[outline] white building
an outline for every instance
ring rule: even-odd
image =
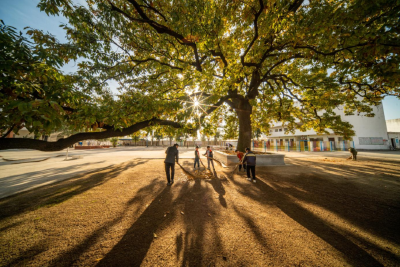
[[[393,148],[400,148],[400,140],[399,142],[400,136],[400,118],[396,119],[388,120],[386,122],[387,127],[388,137],[389,142]]]
[[[352,139],[351,146],[353,146],[357,149],[372,150],[386,150],[389,148],[388,143],[388,133],[382,104],[373,108],[374,117],[368,117],[361,115],[352,115],[346,116],[342,108],[335,109],[335,113],[341,116],[341,119],[348,122],[353,125],[353,130],[356,132]],[[285,134],[286,128],[285,126],[278,122],[271,128],[268,136],[264,136],[264,139],[271,142],[290,143],[300,141],[332,141],[337,144],[344,140],[342,136],[334,134],[334,132],[328,129],[331,134],[317,134],[314,130],[310,130],[303,132],[296,130],[294,134],[291,133]]]

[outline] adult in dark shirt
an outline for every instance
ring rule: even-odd
[[[250,172],[251,172],[253,179],[253,183],[256,183],[255,172],[256,160],[256,156],[252,151],[251,153],[250,148],[246,148],[246,153],[243,159],[243,163],[246,163],[247,165],[247,178],[250,182],[251,180]]]
[[[167,184],[167,185],[171,185],[174,183],[174,179],[175,163],[176,161],[178,164],[179,158],[179,153],[178,149],[179,145],[178,144],[174,144],[174,146],[168,147],[165,153],[166,153],[166,158],[164,162],[165,164],[165,169],[168,183]]]
[[[348,159],[351,159],[355,161],[357,160],[357,153],[358,153],[356,149],[354,148],[349,148],[349,153],[350,151],[351,155]]]

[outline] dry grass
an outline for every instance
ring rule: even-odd
[[[330,158],[289,159],[291,165],[257,168],[258,182],[254,184],[244,179],[243,173],[237,173],[232,177],[226,176],[233,168],[224,169],[217,165],[214,173],[202,170],[197,174],[192,172],[193,162],[189,160],[181,162],[186,172],[176,166],[175,185],[167,187],[162,160],[135,160],[109,169],[91,173],[0,200],[0,266],[9,266],[198,266],[326,266],[395,266],[400,264],[400,234],[398,227],[400,220],[400,168],[398,162],[383,161],[375,162],[361,160],[356,162]]]

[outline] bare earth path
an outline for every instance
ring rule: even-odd
[[[230,177],[231,168],[222,168],[216,163],[216,179],[193,179],[176,166],[175,184],[167,188],[162,160],[137,159],[106,169],[82,175],[0,200],[0,266],[7,266],[351,266],[400,266],[400,160],[361,160],[357,162],[347,161],[342,158],[325,157],[287,158],[287,166],[257,167],[257,184],[247,181],[241,172]],[[182,158],[181,163],[188,170],[192,171],[193,160]],[[207,174],[203,168],[200,173]]]

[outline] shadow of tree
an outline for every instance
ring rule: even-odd
[[[212,233],[208,233],[207,246],[210,250],[217,249],[222,250],[222,244],[218,238],[217,227],[210,216],[203,216],[210,213],[216,214],[218,210],[214,207],[213,188],[218,188],[218,194],[224,194],[223,186],[216,181],[211,180],[206,183],[201,179],[195,179],[189,182],[177,184],[171,187],[167,187],[155,197],[153,201],[133,224],[119,242],[112,249],[98,264],[98,266],[138,266],[142,264],[151,246],[155,239],[154,233],[161,231],[163,229],[173,227],[173,223],[177,220],[184,220],[184,228],[176,230],[174,239],[176,244],[176,258],[182,261],[182,266],[204,266],[205,261],[208,264],[213,261],[204,251],[205,241],[205,233],[211,229],[214,229]],[[166,211],[168,211],[168,216],[164,216]],[[211,183],[212,187],[206,186]],[[211,223],[215,226],[209,227]]]
[[[154,234],[161,224],[165,223],[164,217],[165,211],[171,207],[172,201],[171,187],[166,187],[162,192],[155,197],[153,202],[148,207],[135,222],[125,234],[118,244],[114,246],[112,250],[99,262],[97,266],[139,266],[143,260],[152,242],[155,237]]]
[[[274,173],[266,173],[265,177],[268,184],[286,195],[311,205],[315,205],[331,212],[360,230],[354,232],[344,231],[348,235],[368,248],[373,248],[386,258],[399,262],[400,258],[393,253],[393,247],[399,247],[400,233],[398,226],[400,222],[400,172],[390,176],[386,173],[394,173],[394,165],[387,165],[383,173],[377,173],[378,166],[382,166],[382,162],[376,161],[374,166],[356,165],[338,166],[326,163],[319,163],[317,168],[308,168],[294,177],[288,177]],[[367,233],[370,239],[375,239],[373,243],[362,233]],[[313,182],[304,182],[305,177]],[[300,165],[305,162],[297,161],[296,164]],[[321,180],[321,174],[326,178]],[[383,245],[384,241],[388,243]]]
[[[43,241],[35,244],[28,249],[19,254],[18,257],[16,257],[12,260],[7,263],[7,266],[22,266],[29,265],[29,261],[34,257],[39,254],[42,253],[48,249],[48,245]]]
[[[148,160],[139,159],[117,165],[117,166],[105,169],[101,171],[97,170],[70,178],[62,181],[43,186],[5,198],[0,200],[0,220],[3,220],[12,216],[16,216],[26,211],[33,210],[46,206],[49,206],[61,203],[76,195],[80,194],[92,188],[100,185],[117,176],[124,171],[135,166],[146,163]],[[26,202],[27,198],[32,201]]]
[[[90,249],[92,245],[96,244],[101,239],[103,235],[122,220],[126,215],[128,207],[134,205],[140,206],[144,205],[144,196],[154,193],[155,186],[161,183],[158,179],[153,179],[150,184],[139,189],[135,196],[131,200],[127,202],[126,206],[123,212],[106,224],[99,228],[95,230],[78,245],[64,252],[56,258],[50,266],[60,266],[61,261],[63,266],[71,266],[75,264],[84,253]],[[169,195],[163,192],[170,188],[165,188],[158,197],[161,199],[162,195]],[[118,265],[121,266],[126,266],[124,265]]]
[[[356,178],[374,170],[374,168],[355,166],[348,168],[320,162],[314,167],[306,161],[293,159],[292,163],[300,166],[295,173],[289,171],[292,166],[257,168],[257,184],[242,182],[237,174],[225,179],[195,179],[188,182],[178,181],[179,175],[183,176],[183,170],[176,169],[176,183],[171,187],[163,187],[165,180],[156,178],[125,199],[123,210],[101,227],[96,228],[77,245],[71,247],[50,261],[50,266],[64,266],[79,265],[81,259],[97,244],[103,241],[102,237],[123,219],[135,212],[142,212],[126,225],[128,230],[120,233],[122,237],[105,255],[97,264],[101,266],[139,266],[143,264],[155,264],[156,260],[148,262],[148,255],[160,257],[169,252],[176,261],[174,265],[189,266],[204,266],[229,265],[223,255],[229,250],[226,237],[222,232],[221,218],[238,219],[241,228],[231,228],[231,234],[246,227],[246,236],[250,232],[254,238],[249,240],[269,250],[271,241],[266,228],[260,228],[260,218],[256,218],[249,208],[243,210],[240,202],[235,202],[230,191],[249,199],[263,209],[270,206],[284,214],[341,253],[344,259],[349,265],[360,266],[382,266],[382,257],[395,264],[400,262],[399,258],[389,250],[357,233],[341,229],[311,209],[307,205],[325,210],[366,233],[375,235],[383,240],[388,240],[399,247],[400,234],[397,229],[399,224],[399,196],[393,197],[397,191],[389,192],[387,197],[380,198],[374,197],[386,192],[380,185],[397,182],[389,177],[378,183],[364,184],[362,180]],[[147,160],[136,160],[119,166],[113,170],[104,170],[99,177],[97,173],[36,189],[24,194],[37,202],[3,213],[10,217],[31,209],[64,201],[91,188],[98,186],[118,175],[124,170],[147,162]],[[13,259],[12,264],[18,264],[42,252],[33,246],[17,259]],[[8,208],[13,199],[9,198],[7,205],[0,201],[0,216],[4,206]],[[144,197],[152,198],[150,205],[145,207]],[[221,178],[225,173],[218,169]],[[356,181],[349,182],[343,176]],[[226,217],[218,216],[224,212]]]
[[[36,188],[46,184],[59,181],[67,172],[69,177],[85,173],[80,168],[87,165],[87,163],[81,163],[83,164],[78,164],[73,167],[68,166],[62,168],[58,167],[50,168],[40,171],[34,171],[16,175],[1,178],[0,183],[0,189],[1,187],[0,196],[2,198],[7,195],[10,194],[14,195],[15,193],[23,191],[36,186]],[[104,160],[102,161],[93,162],[92,164],[100,164],[105,162]],[[97,168],[96,171],[102,170]]]
[[[357,266],[382,266],[382,264],[347,238],[325,223],[322,219],[296,203],[289,197],[282,193],[276,190],[260,179],[258,179],[256,186],[257,188],[266,193],[266,196],[257,194],[256,191],[243,190],[239,191],[244,195],[263,204],[270,204],[270,200],[274,200],[276,206],[295,221],[322,239],[336,249],[342,252],[346,260],[351,264]],[[243,187],[243,185],[232,179],[230,180],[239,188]],[[242,216],[245,220],[249,221],[251,219],[238,212],[238,215]],[[253,233],[257,236],[259,234]],[[265,242],[262,239],[261,242]]]
[[[196,179],[193,186],[187,194],[192,198],[185,200],[184,205],[185,214],[184,219],[185,231],[176,239],[177,251],[177,256],[182,258],[181,266],[214,266],[216,263],[215,255],[211,255],[210,251],[219,251],[222,255],[224,250],[218,231],[218,225],[213,216],[214,214],[218,213],[218,208],[214,205],[212,196],[213,192],[206,184],[215,184],[217,179],[213,179],[205,184],[200,179]]]
[[[384,167],[385,172],[378,175],[364,175],[368,173],[375,173],[382,163],[376,161],[376,166],[354,165],[341,165],[321,162],[315,163],[299,159],[291,159],[291,163],[304,169],[296,169],[296,172],[283,172],[281,167],[258,167],[257,175],[261,180],[257,182],[256,186],[260,191],[246,188],[233,177],[229,178],[237,188],[238,192],[263,204],[271,204],[271,200],[286,214],[344,254],[348,262],[355,265],[370,266],[378,266],[382,265],[376,258],[384,258],[392,263],[400,261],[396,247],[399,248],[400,233],[397,229],[400,222],[400,178],[400,174],[390,175],[395,173],[393,165]],[[320,209],[329,212],[345,225],[337,225],[316,213],[310,210]]]
[[[227,203],[224,197],[225,193],[226,195],[225,189],[220,179],[218,178],[215,179],[207,180],[206,181],[211,184],[215,192],[218,193],[219,197],[220,198],[218,198],[221,205],[225,208],[227,208]]]

